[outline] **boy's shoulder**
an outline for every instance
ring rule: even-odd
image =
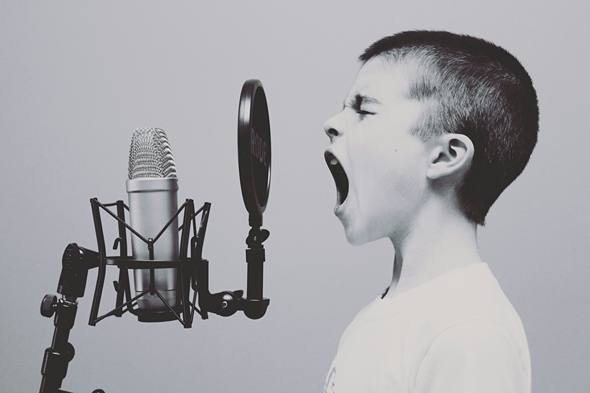
[[[381,383],[390,384],[399,390],[403,386],[407,387],[409,382],[436,381],[447,378],[439,373],[469,371],[477,378],[490,375],[489,370],[497,366],[514,369],[518,376],[506,372],[499,380],[506,381],[514,376],[525,387],[530,379],[530,358],[524,330],[520,319],[486,264],[478,263],[442,275],[420,286],[391,298],[377,299],[360,312],[344,333],[333,366],[339,370],[341,383],[345,379],[347,384],[365,377],[366,371]],[[460,365],[458,359],[469,359],[469,365]]]
[[[520,318],[486,263],[475,263],[469,266],[449,272],[407,292],[391,298],[377,299],[359,312],[351,326],[360,325],[380,325],[387,331],[403,332],[406,342],[413,342],[417,346],[422,346],[424,350],[441,334],[450,329],[463,330],[470,327],[476,332],[483,325],[489,325],[491,330],[499,329],[504,331],[516,342],[525,340],[523,327]]]

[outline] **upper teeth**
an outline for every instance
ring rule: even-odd
[[[332,165],[336,165],[338,164],[338,160],[337,159],[333,157],[333,159],[332,157],[329,164]]]

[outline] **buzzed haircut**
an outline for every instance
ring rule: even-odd
[[[471,167],[456,190],[461,211],[469,220],[483,226],[486,216],[491,206],[507,186],[519,176],[528,162],[537,140],[539,116],[537,97],[530,77],[518,60],[504,49],[490,42],[470,36],[438,31],[406,31],[380,40],[372,44],[359,58],[364,63],[373,58],[378,57],[411,70],[408,74],[410,79],[409,97],[424,103],[426,109],[412,131],[424,140],[445,133],[457,133],[467,135],[474,144],[475,151]]]

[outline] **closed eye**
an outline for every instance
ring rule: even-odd
[[[361,116],[374,115],[375,113],[363,110],[355,110],[357,114],[359,114]]]
[[[374,112],[367,111],[362,109],[363,103],[367,102],[372,103],[377,102],[376,100],[363,95],[358,94],[353,97],[350,97],[347,101],[344,107],[348,107],[352,109],[359,115],[363,118],[364,117],[370,115],[374,115]]]

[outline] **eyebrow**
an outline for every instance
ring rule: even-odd
[[[363,103],[369,103],[380,104],[380,101],[375,98],[362,94],[358,93],[353,97],[347,98],[343,105],[343,108],[347,106],[347,105],[354,109],[360,109]]]

